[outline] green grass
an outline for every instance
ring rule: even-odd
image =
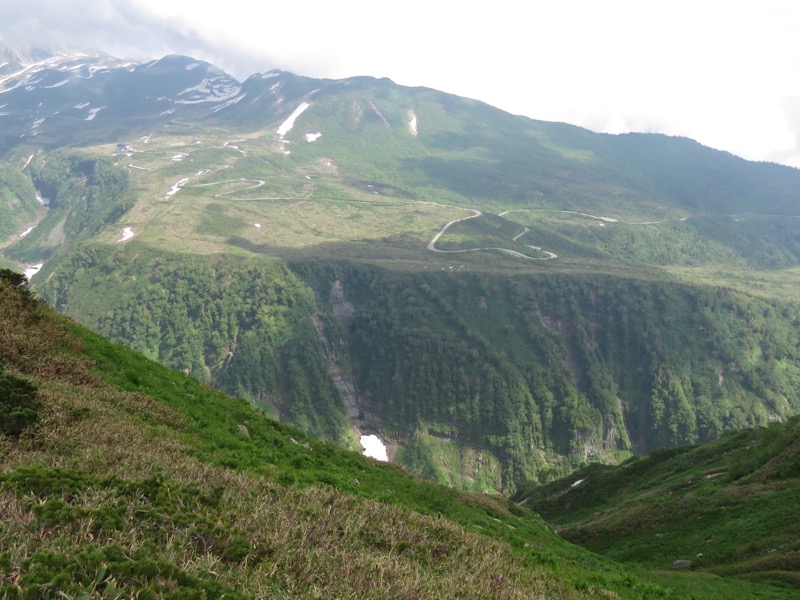
[[[240,595],[331,596],[526,597],[542,595],[568,598],[616,594],[620,597],[670,597],[664,589],[562,541],[533,513],[497,496],[467,494],[412,478],[399,469],[303,436],[302,432],[268,419],[247,404],[222,395],[177,372],[168,370],[63,318],[36,302],[25,301],[12,286],[0,286],[0,315],[12,325],[0,331],[0,360],[9,372],[38,384],[39,422],[14,439],[0,434],[0,505],[5,516],[0,526],[0,592],[5,597],[107,596]]]
[[[799,420],[796,416],[785,423],[776,423],[766,428],[727,434],[710,445],[656,452],[647,457],[632,459],[617,467],[590,466],[573,474],[570,478],[522,493],[517,498],[548,520],[568,539],[614,559],[652,569],[667,570],[674,560],[689,559],[696,572],[761,583],[768,582],[786,590],[787,595],[800,595],[796,578],[800,508]]]

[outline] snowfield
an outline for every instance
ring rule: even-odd
[[[23,273],[28,280],[29,280],[40,271],[43,266],[43,262],[39,264],[33,265],[25,269]]]
[[[165,196],[165,199],[168,199],[175,195],[185,184],[209,172],[208,170],[201,170],[194,175],[190,177],[183,178],[176,182],[168,192]]]
[[[98,113],[106,107],[100,107],[98,108],[90,109],[89,114],[85,120],[90,121],[94,120]]]
[[[277,133],[280,137],[284,137],[294,126],[296,119],[311,105],[308,103],[303,101],[277,129]]]
[[[362,455],[370,457],[383,462],[388,462],[388,457],[385,445],[381,441],[375,434],[371,435],[362,435],[360,438],[360,444],[364,450]]]
[[[207,102],[222,102],[230,100],[236,97],[241,90],[240,86],[227,84],[225,78],[221,77],[203,79],[198,85],[185,89],[177,94],[183,99],[175,100],[175,104],[195,104]]]
[[[135,235],[132,228],[130,227],[125,227],[123,230],[122,236],[117,240],[116,239],[117,243],[119,243],[124,242],[131,238]]]
[[[414,138],[418,137],[418,124],[417,117],[416,113],[412,110],[409,114],[409,122],[408,124],[409,132]]]

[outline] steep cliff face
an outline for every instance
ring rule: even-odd
[[[493,486],[507,490],[523,480],[590,460],[613,462],[628,454],[714,439],[723,431],[785,418],[799,408],[800,365],[796,344],[797,309],[728,291],[599,276],[494,278],[485,274],[400,275],[369,267],[338,268],[333,272],[320,267],[305,279],[327,297],[340,342],[339,356],[352,370],[348,382],[357,391],[360,419],[369,414],[371,426],[399,442],[398,461],[417,473],[468,486]],[[478,455],[500,466],[498,478],[482,472]]]

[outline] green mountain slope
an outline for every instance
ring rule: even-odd
[[[0,239],[4,244],[29,234],[29,228],[36,224],[43,208],[35,199],[35,190],[30,181],[19,170],[8,164],[0,161]]]
[[[665,597],[665,590],[559,540],[535,515],[501,498],[462,493],[411,478],[397,469],[339,449],[270,420],[241,401],[233,400],[107,341],[52,312],[30,296],[6,270],[0,283],[0,314],[7,325],[0,332],[0,409],[12,408],[2,417],[0,465],[0,596],[10,598],[77,596],[101,597],[332,597],[589,597]],[[11,427],[8,414],[18,414],[20,426]]]
[[[589,459],[614,462],[651,449],[710,440],[727,430],[788,418],[800,408],[800,360],[797,349],[800,242],[797,233],[799,172],[775,165],[753,164],[684,139],[653,135],[610,136],[509,115],[486,105],[428,89],[407,88],[376,79],[316,80],[276,71],[252,77],[241,85],[220,74],[216,91],[185,104],[196,69],[187,57],[169,57],[146,69],[98,71],[96,77],[129,82],[145,77],[147,91],[167,90],[145,116],[127,112],[117,97],[88,124],[94,145],[74,148],[69,127],[48,129],[47,151],[30,153],[35,135],[9,145],[6,161],[53,203],[25,239],[8,239],[1,258],[26,269],[44,263],[31,284],[47,302],[100,332],[322,437],[356,447],[359,435],[379,434],[391,457],[414,472],[467,490],[514,491],[522,482],[560,475]],[[35,89],[52,103],[75,102],[84,85],[76,77],[60,87]],[[16,91],[5,110],[36,110]],[[72,67],[47,71],[54,82]]]
[[[634,458],[616,467],[593,465],[580,470],[568,478],[521,492],[516,498],[558,527],[559,534],[574,542],[614,559],[651,568],[666,569],[676,559],[690,560],[692,569],[705,573],[754,581],[770,581],[796,593],[799,588],[797,531],[800,482],[798,417],[782,423],[775,423],[763,428],[726,434],[710,445],[658,451],[643,458]]]
[[[340,449],[270,419],[247,405],[104,339],[47,308],[24,289],[24,280],[7,271],[0,273],[0,316],[7,325],[0,330],[0,463],[0,598],[108,597],[259,597],[684,598],[792,598],[794,593],[770,580],[749,581],[732,573],[710,578],[694,571],[667,578],[663,573],[628,569],[563,541],[532,511],[500,497],[462,493],[408,476],[399,469]],[[752,465],[770,464],[766,451],[743,466],[748,474]],[[748,437],[744,434],[726,438],[729,449],[742,451],[733,440]],[[783,469],[778,476],[789,483],[796,474]]]
[[[593,275],[495,275],[487,273],[401,273],[370,265],[265,262],[248,259],[199,259],[149,251],[134,242],[115,252],[82,250],[40,289],[52,305],[161,362],[205,380],[315,434],[352,445],[357,432],[378,432],[396,448],[391,457],[416,473],[466,489],[512,491],[523,481],[566,471],[586,460],[615,461],[631,453],[712,440],[724,431],[763,424],[797,414],[800,371],[797,306],[730,291],[675,283]]]

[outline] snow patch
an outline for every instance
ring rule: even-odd
[[[308,102],[304,102],[299,105],[287,119],[281,124],[277,130],[277,134],[281,137],[284,137],[293,127],[297,118],[311,105]]]
[[[119,243],[124,242],[132,238],[134,235],[133,229],[130,227],[125,227],[123,230],[122,236],[117,240],[116,239],[117,243]]]
[[[34,228],[34,226],[31,226],[19,235],[19,239],[21,239],[28,235]]]
[[[201,66],[200,64],[195,62],[188,65],[186,65],[185,69],[188,71],[190,71]]]
[[[195,104],[207,102],[213,102],[230,100],[238,95],[240,91],[240,86],[228,84],[223,77],[217,77],[203,79],[198,85],[185,89],[177,94],[185,99],[176,100],[174,104]]]
[[[417,116],[413,110],[409,112],[409,121],[408,126],[410,134],[414,137],[418,137],[418,125]]]
[[[35,196],[38,202],[46,208],[49,208],[49,203],[50,203],[49,199],[43,197],[37,189],[35,192]]]
[[[80,103],[73,106],[74,109],[76,109],[80,110],[89,106],[90,106],[91,103],[89,102],[82,102],[84,103]]]
[[[375,434],[371,435],[362,435],[360,438],[360,444],[364,450],[363,455],[370,457],[383,462],[388,462],[388,457],[385,445],[381,441]]]
[[[94,120],[98,113],[106,107],[101,107],[97,108],[91,109],[90,108],[89,115],[85,120],[86,121],[90,121]]]
[[[217,106],[212,109],[212,112],[217,112],[227,107],[237,103],[244,98],[247,94],[241,94],[243,95],[238,95],[232,99]]]
[[[254,225],[255,227],[260,229],[261,228],[261,224],[259,223],[254,223]]]
[[[306,141],[310,143],[315,141],[321,137],[323,133],[319,132],[315,132],[313,133],[306,133],[305,136]]]
[[[172,186],[165,196],[165,199],[168,199],[175,195],[185,184],[209,172],[208,170],[201,170],[194,175],[190,177],[180,179],[177,183]]]
[[[178,153],[171,158],[172,161],[181,161],[189,154],[182,153]]]
[[[22,168],[23,171],[27,168],[31,161],[34,156],[32,153],[28,158],[25,164]]]
[[[571,485],[571,488],[575,488],[576,487],[585,481],[585,479],[580,479],[576,481]]]
[[[69,79],[65,79],[55,84],[47,86],[42,86],[46,89],[52,89],[60,87],[68,83]]]
[[[43,262],[39,264],[30,266],[23,271],[23,273],[28,280],[29,280],[40,271],[43,266]]]

